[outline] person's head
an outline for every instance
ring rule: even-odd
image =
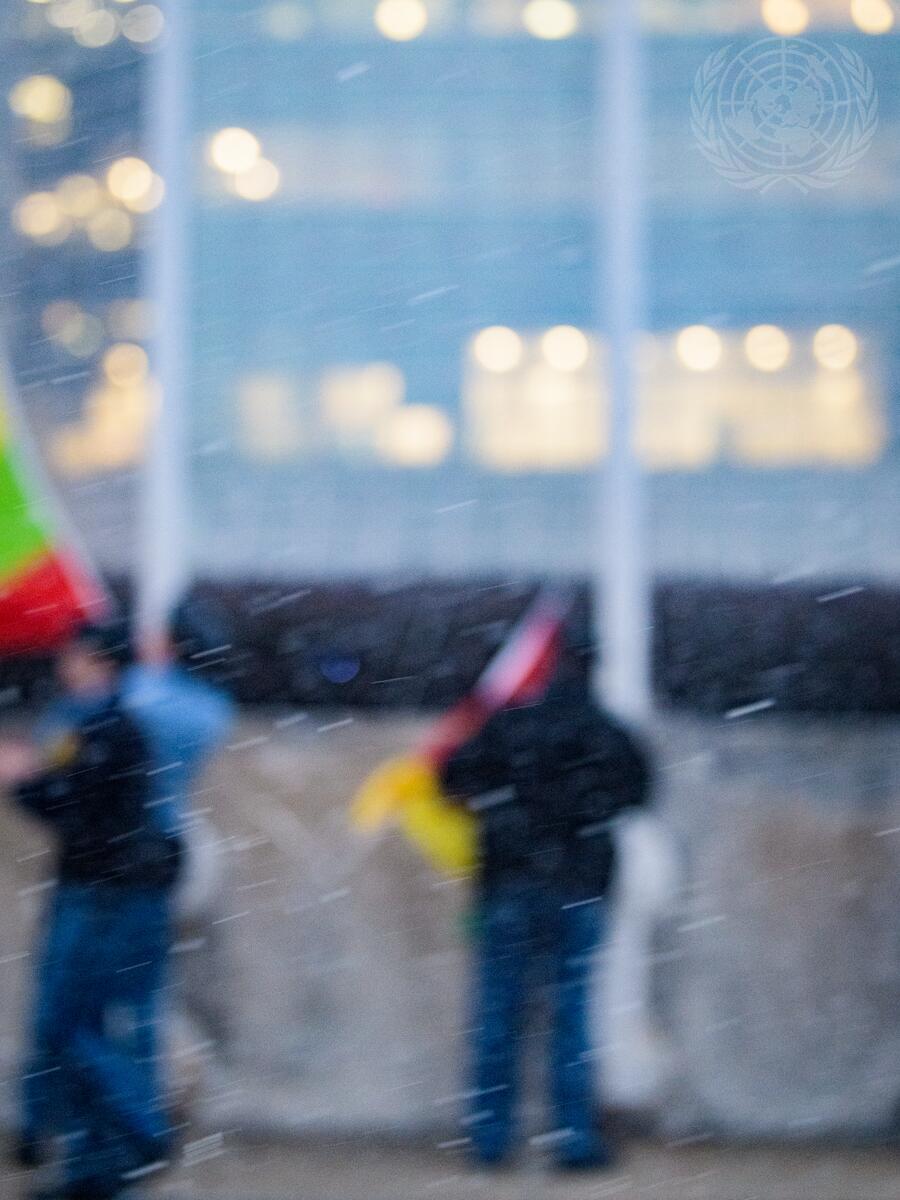
[[[127,628],[123,622],[112,621],[105,623],[86,623],[76,628],[59,652],[56,665],[57,675],[64,689],[71,695],[82,697],[103,696],[115,690],[121,669],[130,661],[131,651]]]
[[[586,688],[590,688],[592,675],[596,660],[596,644],[589,611],[579,606],[575,606],[566,618],[562,631],[560,649],[556,675],[557,681],[582,684]]]

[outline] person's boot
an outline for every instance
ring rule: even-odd
[[[29,1200],[114,1200],[123,1195],[125,1190],[123,1185],[105,1180],[85,1180],[61,1184],[54,1187],[38,1189],[30,1194]]]
[[[600,1142],[587,1154],[569,1158],[563,1157],[556,1160],[555,1168],[558,1172],[576,1174],[609,1169],[615,1165],[616,1157],[611,1148],[604,1142]]]
[[[23,1169],[30,1170],[38,1167],[44,1162],[43,1149],[40,1140],[24,1133],[20,1133],[12,1139],[9,1151],[9,1157],[14,1164]]]
[[[611,1146],[600,1133],[596,1132],[588,1139],[581,1139],[581,1144],[570,1147],[567,1154],[564,1148],[556,1159],[555,1169],[564,1173],[577,1173],[603,1170],[615,1166],[616,1156]]]

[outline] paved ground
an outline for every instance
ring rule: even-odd
[[[454,1147],[434,1148],[371,1143],[358,1139],[287,1143],[247,1143],[216,1134],[188,1145],[180,1165],[141,1194],[148,1200],[544,1200],[752,1200],[896,1200],[900,1193],[900,1157],[895,1150],[830,1147],[742,1147],[705,1144],[679,1145],[633,1140],[622,1149],[620,1166],[607,1172],[564,1181],[546,1171],[537,1152],[530,1150],[514,1170],[490,1176],[470,1169]],[[29,1184],[25,1176],[0,1169],[1,1200],[24,1200]]]
[[[529,1152],[515,1171],[489,1177],[469,1169],[457,1150],[377,1145],[354,1140],[288,1145],[231,1143],[227,1137],[215,1137],[188,1148],[187,1163],[154,1188],[154,1200],[431,1200],[536,1200],[540,1197],[569,1197],[573,1200],[684,1200],[896,1200],[900,1193],[900,1157],[886,1150],[853,1150],[837,1148],[739,1148],[708,1145],[670,1146],[645,1141],[628,1143],[616,1170],[564,1182],[545,1172],[537,1152]]]

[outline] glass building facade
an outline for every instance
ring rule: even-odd
[[[598,106],[597,44],[607,8],[561,0],[334,0],[327,4],[207,0],[194,6],[191,52],[190,460],[194,565],[199,573],[228,577],[368,577],[397,572],[424,576],[589,571],[597,551],[597,486],[607,443],[604,334],[594,320],[606,283],[599,230],[605,189],[594,168],[615,115]],[[648,325],[641,344],[639,447],[648,475],[651,556],[659,576],[761,580],[896,578],[900,573],[900,452],[897,445],[900,284],[900,92],[894,12],[885,0],[656,1],[645,4]],[[142,349],[155,318],[141,290],[143,251],[164,184],[146,161],[142,98],[166,17],[155,5],[101,0],[14,0],[6,19],[17,74],[5,80],[14,164],[8,180],[7,329],[21,400],[86,539],[114,571],[130,564],[135,487],[155,392]],[[729,138],[749,99],[769,152],[788,154],[829,135],[833,175],[752,180]],[[787,48],[793,55],[777,88],[768,77],[720,88],[734,62],[758,66]],[[841,64],[837,88],[821,62]]]

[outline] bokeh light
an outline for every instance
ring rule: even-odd
[[[87,224],[87,233],[90,240],[97,249],[106,252],[115,252],[126,248],[132,240],[133,232],[133,223],[128,214],[118,209],[104,208],[90,218]]]
[[[521,363],[524,352],[522,340],[514,330],[504,326],[493,326],[482,330],[472,341],[472,353],[475,359],[484,369],[496,373],[503,373],[514,370]]]
[[[582,331],[572,326],[561,325],[550,329],[542,336],[540,344],[541,351],[547,363],[556,370],[567,372],[578,371],[586,365],[590,354],[590,347],[588,339]]]
[[[858,28],[867,34],[878,35],[887,33],[894,27],[895,17],[892,7],[886,0],[851,0],[851,16]]]
[[[111,194],[119,201],[126,202],[146,195],[152,187],[154,175],[149,165],[139,157],[127,156],[117,160],[109,167],[106,177],[107,186]]]
[[[57,78],[51,75],[32,75],[21,80],[10,90],[9,101],[12,111],[20,116],[39,123],[53,124],[64,120],[69,116],[72,106],[72,95],[68,87]]]
[[[844,370],[853,365],[858,356],[858,341],[854,333],[846,327],[838,324],[832,324],[821,327],[816,333],[813,340],[813,352],[820,365],[826,369],[836,371]]]
[[[684,366],[691,370],[701,372],[713,370],[721,361],[723,352],[722,340],[716,331],[706,325],[696,325],[684,328],[677,336],[675,346],[677,355]]]
[[[156,175],[147,163],[139,158],[129,156],[117,160],[107,171],[107,185],[112,196],[118,200],[133,213],[149,212],[158,206],[164,195],[164,187],[162,179]]]
[[[102,344],[104,335],[103,323],[93,315],[85,313],[76,302],[65,300],[60,300],[49,303],[43,311],[41,319],[42,329],[49,338],[77,358],[88,358],[95,354]]]
[[[270,161],[264,158],[259,158],[248,170],[235,176],[231,185],[235,193],[243,199],[260,202],[270,198],[278,189],[280,182],[280,173],[277,167]]]
[[[149,372],[149,361],[146,351],[135,343],[121,342],[110,347],[103,356],[102,369],[109,383],[118,387],[132,387],[144,382]]]
[[[207,150],[208,160],[222,172],[230,174],[239,174],[250,170],[260,157],[261,151],[259,140],[248,130],[238,127],[228,127],[219,131],[209,140]]]
[[[415,39],[424,32],[428,24],[428,10],[422,0],[381,0],[374,11],[374,21],[377,29],[385,38],[395,41],[407,41]]]
[[[84,314],[79,305],[73,301],[53,301],[45,307],[41,315],[41,327],[45,334],[54,340],[65,341],[65,330],[74,328],[83,318]]]
[[[773,325],[759,325],[748,331],[744,341],[744,348],[748,361],[759,370],[767,372],[775,372],[784,367],[790,358],[791,350],[790,339],[782,329]]]
[[[68,30],[73,30],[83,21],[91,16],[95,10],[94,0],[54,0],[47,11],[47,19],[51,25],[59,29]]]
[[[104,196],[103,189],[91,175],[76,173],[63,178],[56,187],[56,198],[62,210],[69,216],[76,220],[84,220],[93,213],[102,205]]]
[[[35,192],[24,197],[15,207],[13,214],[13,222],[16,229],[22,234],[44,245],[55,245],[64,241],[71,231],[73,225],[52,192]]]
[[[810,19],[810,12],[803,0],[762,0],[761,13],[764,22],[773,33],[785,37],[797,36],[808,27]]]
[[[156,6],[151,4],[143,4],[129,11],[123,16],[121,25],[122,31],[126,38],[138,45],[144,45],[152,42],[159,38],[165,28],[165,20],[163,12]]]
[[[73,32],[74,39],[77,43],[87,48],[100,48],[111,44],[117,37],[119,33],[119,25],[118,18],[112,13],[107,10],[98,10],[85,15],[76,25]]]
[[[560,40],[571,36],[578,30],[580,22],[578,9],[568,0],[530,0],[522,12],[522,20],[527,31],[537,38],[548,40]]]

